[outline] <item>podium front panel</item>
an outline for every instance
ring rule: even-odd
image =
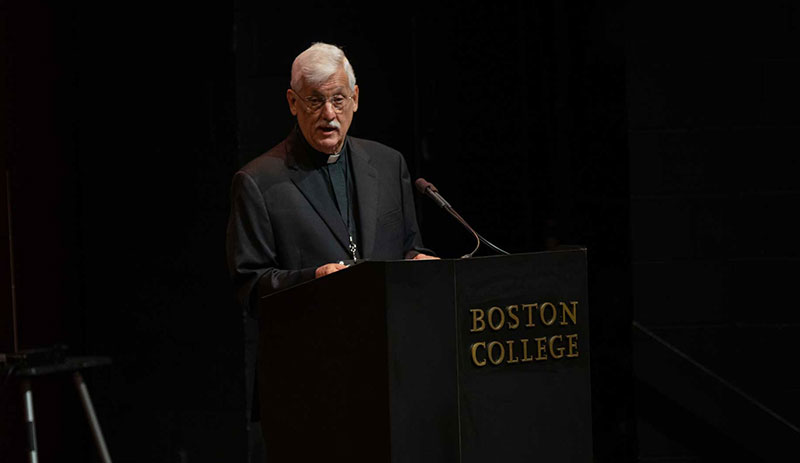
[[[455,266],[458,324],[458,369],[461,446],[461,463],[500,461],[508,463],[537,461],[558,462],[592,462],[591,404],[589,370],[589,327],[585,250],[577,250],[458,261]]]

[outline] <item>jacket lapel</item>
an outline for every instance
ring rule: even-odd
[[[377,221],[378,191],[378,181],[376,169],[371,165],[369,154],[360,148],[359,144],[351,139],[348,140],[354,175],[355,186],[358,203],[358,222],[363,250],[358,257],[364,258],[372,255],[375,241]]]
[[[319,165],[313,165],[313,159],[308,159],[301,150],[304,148],[295,135],[287,147],[287,162],[289,169],[288,173],[291,180],[305,197],[315,211],[322,219],[342,246],[347,252],[349,243],[349,235],[329,191],[327,181]]]

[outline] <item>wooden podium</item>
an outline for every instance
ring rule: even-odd
[[[592,462],[592,446],[586,250],[574,250],[455,260],[365,262],[323,278],[275,293],[260,300],[258,378],[262,425],[268,462],[307,461],[390,462]]]

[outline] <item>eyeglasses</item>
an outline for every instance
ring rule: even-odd
[[[334,110],[337,114],[343,112],[348,101],[354,98],[353,97],[340,94],[336,94],[330,97],[316,96],[303,97],[296,91],[293,88],[292,90],[303,102],[308,112],[314,113],[321,110],[329,100]]]

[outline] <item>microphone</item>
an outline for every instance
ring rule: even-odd
[[[415,187],[420,193],[429,197],[440,207],[444,209],[476,237],[477,244],[474,250],[468,254],[461,257],[466,258],[472,257],[479,247],[482,242],[496,251],[506,255],[510,254],[496,246],[484,238],[473,229],[452,207],[438,192],[438,189],[431,183],[422,178],[418,178],[415,182]]]
[[[420,193],[425,195],[431,198],[439,207],[452,209],[449,203],[440,195],[439,196],[438,190],[434,185],[422,178],[418,178],[415,182],[415,186]]]

